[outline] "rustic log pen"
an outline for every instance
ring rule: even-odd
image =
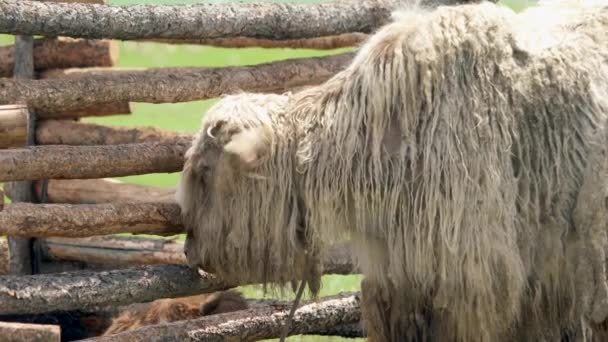
[[[0,336],[3,341],[14,342],[61,342],[61,330],[58,325],[40,324],[30,324],[11,322],[0,322]]]
[[[122,233],[175,235],[180,234],[182,230],[179,206],[175,204],[161,203],[110,203],[89,205],[16,203],[5,205],[4,209],[0,214],[0,235],[13,235],[23,237],[84,237]]]
[[[189,341],[254,341],[279,337],[287,316],[292,302],[277,301],[271,304],[255,306],[249,309],[228,313],[206,316],[197,319],[147,326],[134,330],[112,335],[88,339],[83,341],[115,342],[126,341],[172,340]],[[301,306],[295,313],[292,326],[289,335],[316,333],[320,331],[327,331],[337,326],[358,324],[361,316],[358,293],[346,293],[323,298],[316,302],[308,302]]]
[[[171,44],[179,44],[202,45],[227,48],[247,48],[251,47],[270,48],[310,49],[325,50],[357,46],[369,36],[363,33],[345,33],[332,36],[302,39],[273,40],[269,39],[261,39],[244,37],[206,39],[141,39],[137,41]]]
[[[0,33],[91,38],[104,38],[128,40],[150,38],[198,39],[208,38],[247,37],[279,40],[320,37],[355,32],[370,33],[388,20],[392,10],[399,1],[390,0],[370,0],[355,2],[336,1],[318,4],[301,4],[249,3],[233,4],[228,3],[173,6],[164,5],[110,6],[86,4],[38,3],[26,0],[18,1],[1,0],[0,5]]]
[[[45,179],[79,179],[112,177],[152,173],[177,172],[182,170],[185,152],[190,145],[190,140],[186,141],[167,143],[168,142],[119,145],[93,146],[37,146],[28,148],[5,150],[0,155],[0,181],[30,180]]]
[[[153,127],[124,127],[110,126],[66,120],[47,120],[38,123],[36,134],[37,143],[41,145],[110,145],[155,142],[165,142],[169,143],[173,142],[188,141],[193,139],[194,135],[163,130]]]
[[[65,111],[110,102],[147,102],[152,103],[183,102],[213,98],[228,93],[240,91],[273,92],[282,92],[295,87],[322,83],[344,68],[352,58],[352,52],[324,57],[292,59],[250,66],[238,66],[214,68],[161,68],[138,71],[118,71],[87,77],[78,77],[61,79],[23,80],[0,78],[0,104],[24,103],[33,108],[49,112]]]
[[[28,115],[27,107],[22,105],[4,105],[0,107],[0,148],[15,147],[22,147],[27,145]]]
[[[230,288],[235,286],[226,284],[215,276],[201,271],[198,272],[186,266],[174,265],[153,265],[133,267],[126,269],[96,272],[81,271],[51,274],[43,274],[20,276],[8,275],[0,276],[0,315],[22,314],[72,310],[94,310],[100,306],[111,305],[124,305],[149,301],[159,298],[168,298],[213,292]]]
[[[49,69],[77,68],[78,67],[108,67],[114,65],[118,58],[118,42],[107,40],[99,40],[77,39],[65,37],[59,37],[57,38],[39,38],[34,40],[33,52],[35,63],[35,71],[38,72]],[[13,74],[13,67],[15,60],[15,45],[0,46],[0,77],[11,77]]]

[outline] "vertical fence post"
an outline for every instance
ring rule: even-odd
[[[10,273],[15,274],[31,274],[37,272],[37,258],[34,254],[33,244],[34,240],[30,238],[8,237],[9,253],[10,254],[9,265]],[[15,53],[14,78],[34,78],[33,41],[33,37],[29,36],[15,36]],[[35,199],[33,191],[33,182],[29,181],[16,182],[13,186],[15,190],[12,199],[13,202],[33,202]],[[35,131],[36,115],[32,110],[28,110],[27,117],[27,145],[35,145]]]

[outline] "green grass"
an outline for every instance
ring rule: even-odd
[[[196,46],[176,46],[152,43],[121,42],[118,66],[125,67],[162,67],[201,66],[212,67],[232,65],[244,65],[261,63],[284,59],[326,55],[346,50],[325,51],[282,49],[262,49],[256,48],[230,49]],[[133,111],[132,115],[88,118],[82,121],[111,125],[128,126],[155,126],[163,129],[184,132],[197,132],[204,111],[216,100],[208,100],[174,104],[154,104],[132,103]],[[360,286],[361,276],[324,276],[321,296],[334,294],[341,291],[357,291]],[[134,183],[159,186],[175,186],[178,179],[178,173],[171,174],[152,174],[137,176],[123,177],[119,179]],[[111,0],[111,4],[125,5],[134,4],[184,4],[201,2],[197,0]],[[255,285],[241,288],[247,297],[259,298],[263,295],[261,289]],[[520,0],[502,1],[518,11],[534,1]],[[339,338],[303,337],[291,337],[291,341],[326,341],[343,340]],[[0,44],[10,44],[14,39],[9,36],[0,36]],[[317,0],[299,1],[302,2],[320,2]],[[207,2],[226,2],[219,0]]]

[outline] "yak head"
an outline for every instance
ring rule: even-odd
[[[201,129],[186,154],[186,160],[177,194],[177,201],[181,208],[187,234],[185,252],[189,264],[216,274],[226,281],[236,283],[256,282],[282,284],[299,279],[307,280],[311,289],[311,279],[318,279],[319,271],[312,265],[317,263],[304,262],[313,254],[304,221],[304,209],[299,199],[293,163],[295,150],[292,131],[283,114],[291,96],[287,94],[279,95],[241,94],[224,97],[208,111],[203,120]]]

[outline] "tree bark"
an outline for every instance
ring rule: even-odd
[[[0,276],[0,314],[4,315],[38,313],[71,310],[94,310],[100,306],[111,305],[122,305],[145,302],[160,298],[168,298],[192,295],[200,293],[209,293],[233,287],[226,284],[213,275],[200,271],[198,272],[185,266],[171,265],[154,265],[134,267],[127,269],[98,272],[83,271],[43,275],[15,276],[10,275]]]
[[[20,105],[7,105],[3,106],[0,106],[0,148],[15,147],[22,147],[27,145],[28,117],[28,112],[27,107]]]
[[[50,325],[32,324],[0,322],[0,336],[2,336],[2,340],[8,342],[61,342],[60,333],[60,327],[57,325]]]
[[[49,180],[47,190],[47,203],[86,204],[113,203],[143,203],[153,201],[159,203],[171,203],[175,202],[175,188],[165,188],[141,185],[122,182],[114,179],[109,178],[107,179],[67,180]],[[42,182],[37,181],[34,186],[38,198],[41,198],[42,191]],[[11,198],[11,187],[6,189],[7,197]]]
[[[153,127],[138,127],[130,128],[126,127],[110,126],[65,120],[47,120],[39,123],[37,128],[36,137],[38,144],[45,145],[108,145],[161,142],[166,143],[177,143],[185,141],[193,141],[194,135],[166,131]]]
[[[117,42],[108,40],[99,40],[77,39],[65,37],[59,37],[57,38],[39,38],[34,40],[33,52],[35,61],[34,70],[38,72],[49,69],[56,69],[86,67],[106,67],[114,65],[118,58],[119,50]],[[0,46],[0,77],[9,77],[13,76],[13,66],[15,62],[15,45]]]
[[[118,115],[131,114],[131,107],[129,102],[109,102],[107,103],[102,103],[94,105],[90,105],[83,107],[60,111],[42,110],[38,110],[38,117],[41,119],[64,119],[97,116],[103,116]]]
[[[124,114],[131,114],[131,108],[129,102],[124,101],[122,102],[111,102],[85,106],[66,111],[59,111],[39,110],[37,114],[40,119],[53,119],[72,118],[94,116],[102,116]],[[54,69],[39,73],[39,79],[47,79],[85,77],[102,74],[108,70],[113,70],[109,68],[93,67],[89,68]]]
[[[83,179],[113,177],[151,173],[176,172],[183,170],[184,155],[190,144],[189,140],[175,143],[149,143],[101,146],[38,146],[20,149],[5,150],[0,155],[0,181],[34,180],[41,179]]]
[[[224,94],[238,91],[281,92],[294,87],[322,83],[341,70],[349,63],[352,57],[351,52],[332,56],[288,60],[251,66],[246,66],[215,68],[167,68],[128,72],[124,71],[110,72],[97,76],[64,79],[24,80],[0,79],[0,104],[25,103],[36,109],[49,112],[65,111],[110,102],[148,102],[152,103],[181,102],[214,98]],[[0,14],[2,1],[0,0]]]
[[[73,205],[16,203],[18,204],[8,204],[0,214],[0,235],[11,235],[23,237],[85,237],[121,233],[173,235],[182,233],[180,210],[176,204],[151,203],[125,203],[115,204]]]
[[[288,317],[292,302],[276,302],[269,305],[261,305],[245,310],[228,313],[206,316],[196,319],[142,327],[142,328],[113,335],[89,339],[84,341],[112,342],[129,341],[211,341],[254,341],[279,337]],[[326,331],[334,327],[347,324],[355,324],[359,322],[361,315],[359,303],[359,295],[350,293],[323,298],[319,301],[303,304],[294,314],[292,326],[289,335],[313,333],[317,331]]]
[[[0,33],[92,38],[131,39],[157,38],[194,39],[236,37],[241,36],[277,40],[321,37],[353,32],[369,33],[388,21],[391,13],[398,1],[380,0],[369,0],[357,2],[336,1],[312,5],[264,3],[244,4],[205,4],[185,6],[169,6],[165,5],[113,6],[80,4],[40,3],[24,0],[19,2],[4,0],[0,2]]]
[[[250,47],[273,48],[290,48],[294,49],[298,48],[307,49],[326,50],[356,46],[366,39],[369,35],[362,33],[345,33],[339,35],[304,39],[273,40],[269,39],[260,39],[244,37],[205,39],[143,39],[139,41],[173,44],[181,44],[204,45],[228,48],[245,48]]]

